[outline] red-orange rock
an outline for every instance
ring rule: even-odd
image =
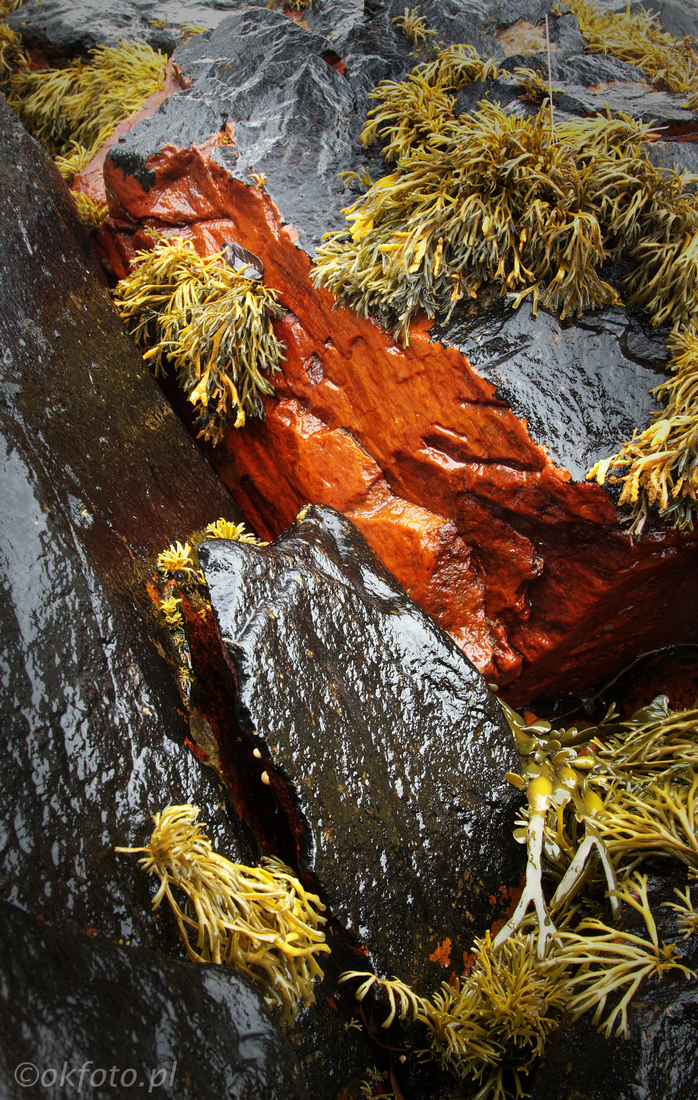
[[[176,228],[206,255],[232,239],[262,258],[266,283],[275,288],[288,312],[275,326],[287,349],[282,376],[276,375],[276,396],[265,401],[266,419],[229,432],[220,447],[205,451],[258,533],[274,538],[307,501],[331,504],[356,522],[382,560],[416,599],[457,641],[488,677],[501,683],[512,701],[562,694],[611,675],[641,652],[697,636],[698,536],[655,525],[633,543],[622,528],[612,498],[598,485],[573,480],[532,437],[527,426],[458,350],[429,340],[427,322],[413,326],[409,347],[400,347],[373,322],[342,308],[333,311],[333,296],[310,283],[310,257],[294,243],[298,236],[264,190],[235,178],[216,151],[230,141],[231,125],[182,150],[166,142],[144,160],[137,178],[122,158],[106,156],[103,176],[111,214],[99,239],[101,254],[118,278],[126,273],[134,248],[148,245],[143,226]],[[174,397],[186,419],[186,404]]]

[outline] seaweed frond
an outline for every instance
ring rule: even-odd
[[[178,541],[160,553],[157,559],[157,567],[163,573],[173,573],[182,572],[196,574],[196,568],[189,543],[183,544]]]
[[[441,989],[430,998],[420,997],[406,984],[395,978],[389,981],[368,973],[344,973],[340,980],[364,979],[354,994],[360,1002],[372,987],[380,988],[387,995],[391,1010],[382,1027],[389,1027],[397,1013],[400,1019],[410,1019],[427,1031],[428,1045],[420,1050],[422,1058],[434,1058],[460,1078],[477,1082],[479,1100],[504,1100],[508,1079],[513,1081],[517,1097],[523,1095],[521,1081],[542,1051],[547,1037],[558,1025],[565,1006],[566,995],[560,981],[565,966],[538,960],[534,936],[517,933],[498,948],[493,948],[488,935],[474,943],[475,961],[468,976],[457,980],[453,985],[443,982]]]
[[[162,89],[167,56],[141,41],[122,41],[118,47],[99,46],[90,51],[92,63],[86,64],[77,58],[64,68],[35,70],[22,66],[13,74],[8,91],[8,103],[31,133],[54,155],[68,153],[73,142],[92,150],[93,155],[101,148],[120,122],[138,110],[152,93]]]
[[[618,294],[598,273],[603,264],[661,232],[673,243],[683,238],[677,216],[680,205],[690,221],[696,198],[683,193],[691,179],[652,165],[644,149],[652,136],[651,128],[627,118],[571,119],[557,125],[552,140],[547,108],[532,118],[520,118],[485,100],[475,112],[453,119],[454,87],[486,73],[485,62],[459,47],[443,52],[431,66],[421,65],[401,84],[386,82],[372,94],[382,102],[370,112],[362,141],[382,140],[384,159],[397,161],[394,171],[373,183],[367,192],[344,211],[348,230],[328,235],[317,254],[313,282],[326,284],[343,304],[349,304],[362,316],[376,316],[406,343],[412,318],[420,311],[447,319],[459,298],[475,297],[483,284],[492,283],[518,307],[525,298],[564,317],[620,302]],[[698,308],[698,288],[688,265],[688,252],[681,244],[663,260],[637,252],[645,273],[653,262],[670,275],[671,286],[644,304],[658,315],[670,298],[681,299],[687,311]]]
[[[690,35],[678,40],[662,29],[660,17],[640,6],[631,12],[630,7],[623,13],[601,12],[597,6],[588,0],[567,0],[567,5],[579,21],[580,30],[590,52],[607,54],[640,68],[645,72],[650,82],[658,88],[673,92],[698,94],[698,64],[693,47],[695,41]]]
[[[567,1008],[575,1019],[590,1009],[595,1008],[593,1022],[609,1038],[618,1019],[615,1037],[628,1037],[628,1005],[643,979],[653,976],[660,978],[665,971],[673,969],[681,971],[686,978],[695,977],[694,972],[678,962],[675,945],[659,943],[655,923],[649,907],[646,875],[637,875],[618,888],[616,896],[642,914],[649,938],[607,925],[594,918],[583,919],[574,931],[566,930],[561,931],[562,945],[554,960],[576,970],[565,978],[564,987],[568,995]],[[603,1020],[603,1015],[609,995],[625,989],[621,998]]]
[[[265,546],[269,544],[259,539],[251,532],[246,531],[244,523],[236,524],[223,518],[212,523],[208,524],[204,533],[204,538],[223,539],[232,540],[260,546]]]
[[[191,38],[201,33],[204,33],[210,29],[206,26],[189,23],[184,22],[176,25],[179,33],[179,43],[181,44]]]
[[[6,92],[8,83],[11,79],[14,72],[20,67],[28,65],[28,59],[22,47],[22,42],[20,36],[4,23],[0,22],[0,89]],[[10,12],[5,12],[0,9],[0,19]]]
[[[687,885],[683,893],[678,888],[674,888],[674,893],[679,899],[679,903],[671,902],[666,902],[662,903],[663,906],[671,908],[677,913],[679,928],[683,935],[684,940],[692,935],[698,933],[698,913],[694,910],[690,894],[690,889]]]
[[[180,609],[181,599],[171,596],[160,602],[159,608],[160,612],[164,615],[167,625],[176,628],[181,628],[183,625],[183,618]]]
[[[229,421],[237,428],[245,424],[246,414],[263,417],[262,395],[274,394],[269,377],[280,368],[283,346],[274,334],[272,319],[282,314],[275,291],[256,279],[245,278],[226,263],[226,250],[207,258],[200,257],[189,242],[180,239],[160,241],[152,250],[137,252],[130,274],[112,292],[118,310],[139,345],[147,350],[143,358],[154,361],[155,373],[165,372],[166,361],[174,366],[179,383],[195,409],[201,428],[199,436],[217,445]]]
[[[598,829],[614,865],[628,864],[632,867],[648,856],[677,860],[698,870],[698,769],[689,769],[680,782],[663,781],[650,783],[638,789],[628,789],[620,784],[613,786],[605,801],[603,811],[598,818]]]
[[[598,819],[604,807],[601,798],[589,785],[589,773],[594,770],[594,760],[582,755],[572,743],[577,731],[568,731],[564,738],[546,722],[535,722],[527,726],[516,712],[499,700],[514,736],[522,761],[523,776],[509,773],[506,778],[516,787],[527,790],[528,813],[513,836],[528,845],[525,887],[513,915],[495,937],[494,947],[502,946],[522,923],[531,904],[535,907],[538,930],[538,955],[541,960],[547,952],[550,939],[557,939],[557,930],[550,915],[543,892],[543,849],[558,862],[564,851],[568,860],[551,903],[552,909],[561,909],[571,901],[587,880],[592,853],[599,857],[612,898],[617,884],[615,871],[608,848],[599,830]],[[584,826],[584,838],[575,845],[564,835],[565,810]],[[619,913],[619,904],[613,901],[614,917]],[[576,840],[576,828],[570,831]]]
[[[197,819],[200,810],[192,805],[170,806],[153,817],[155,828],[147,846],[139,848],[115,848],[118,853],[145,853],[139,862],[148,874],[157,876],[161,882],[151,904],[155,910],[165,897],[173,911],[186,951],[192,961],[222,963],[236,968],[261,986],[268,1005],[281,1007],[283,1024],[297,1016],[299,998],[307,1005],[314,1002],[313,982],[323,976],[315,956],[330,950],[321,927],[325,922],[324,906],[316,895],[307,892],[289,868],[275,857],[265,857],[258,868],[236,864],[214,852]],[[185,896],[183,907],[174,895],[175,888]]]
[[[108,212],[108,207],[104,204],[99,203],[88,195],[77,191],[71,191],[71,195],[77,209],[78,216],[88,232],[96,232],[101,229]]]
[[[88,149],[76,142],[71,142],[65,154],[59,154],[54,157],[54,162],[60,173],[70,186],[76,175],[91,162],[93,154],[92,149]]]
[[[673,356],[669,366],[673,376],[652,391],[657,397],[666,399],[666,406],[655,414],[653,422],[643,431],[635,431],[631,440],[624,443],[616,454],[597,463],[586,476],[603,485],[608,475],[610,482],[623,484],[620,503],[633,507],[632,534],[640,534],[646,521],[649,507],[656,505],[661,515],[680,529],[693,529],[698,505],[696,495],[698,488],[698,333],[694,322],[682,331],[674,331],[668,341]],[[698,242],[698,220],[693,238],[674,248],[667,247],[667,256],[656,255],[661,267],[679,246],[683,263],[693,255],[692,264],[685,264],[685,270],[695,287],[697,278],[696,249]],[[638,295],[646,293],[638,281]],[[626,468],[620,476],[612,472]]]
[[[415,47],[426,46],[429,38],[436,38],[437,34],[436,30],[430,29],[419,14],[419,6],[412,9],[405,7],[403,15],[394,18],[390,21],[405,33]]]
[[[295,12],[299,13],[303,11],[312,9],[313,5],[313,0],[268,0],[267,7],[272,10],[277,10],[280,6],[285,13]]]

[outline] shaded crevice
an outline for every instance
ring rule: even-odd
[[[208,723],[217,745],[218,757],[213,763],[226,784],[238,814],[250,827],[258,838],[265,853],[276,855],[290,866],[297,868],[303,847],[307,845],[304,826],[286,780],[277,771],[267,752],[263,740],[242,729],[235,712],[236,683],[235,674],[225,654],[212,611],[207,611],[204,619],[182,594],[182,609],[190,644],[192,672],[195,679],[190,704],[193,710]],[[268,786],[261,777],[264,772],[270,777]],[[262,756],[254,757],[255,748]]]

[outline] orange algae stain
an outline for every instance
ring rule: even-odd
[[[433,953],[429,957],[431,962],[435,962],[445,968],[449,966],[450,962],[451,946],[451,939],[447,936],[441,945],[440,943]]]
[[[462,974],[465,978],[469,974],[476,958],[475,952],[467,952],[463,951],[463,969]]]
[[[187,735],[184,739],[184,744],[194,755],[200,762],[205,764],[208,763],[209,757],[205,751],[190,738]]]

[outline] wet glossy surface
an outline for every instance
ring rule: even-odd
[[[593,1013],[588,1013],[572,1026],[562,1027],[554,1038],[530,1087],[531,1100],[662,1100],[692,1100],[696,1095],[696,1060],[698,1056],[698,985],[671,970],[658,981],[647,978],[631,1002],[628,1013],[629,1039],[605,1038],[597,1032],[592,1022]],[[664,901],[676,902],[673,887],[685,888],[687,882],[681,878],[665,879],[658,876],[650,880],[649,898],[660,942],[676,942],[683,964],[694,969],[698,963],[698,938],[695,934],[686,941],[679,936],[675,912],[661,906]],[[639,914],[628,914],[626,925],[638,935],[648,935]],[[695,907],[696,891],[693,886],[691,894]],[[609,1006],[616,1001],[609,997]]]
[[[618,439],[630,438],[636,425],[648,423],[659,406],[649,390],[661,382],[661,367],[669,356],[663,338],[647,336],[638,319],[619,307],[587,315],[577,324],[559,322],[556,317],[541,310],[533,319],[529,302],[516,310],[498,301],[485,311],[457,314],[445,328],[436,325],[431,335],[462,350],[479,375],[496,385],[496,394],[526,423],[535,441],[544,446],[555,463],[568,469],[574,481],[584,481],[587,472],[598,460],[611,454]]]
[[[65,187],[50,161],[0,104],[0,169],[3,276],[0,288],[0,666],[0,895],[51,921],[70,919],[78,928],[180,951],[175,927],[168,915],[150,916],[151,885],[132,858],[114,855],[113,846],[144,842],[151,830],[151,813],[168,803],[190,801],[201,805],[216,842],[228,855],[251,855],[245,833],[229,819],[211,770],[204,769],[183,744],[188,729],[145,586],[160,548],[221,514],[237,517],[234,506],[166,404],[123,329],[95,275],[100,271]]]
[[[269,1014],[258,991],[246,978],[226,968],[177,962],[149,949],[120,947],[98,937],[83,936],[65,926],[53,930],[10,905],[0,902],[0,1092],[5,1100],[51,1100],[79,1093],[91,1098],[153,1095],[179,1100],[308,1100],[293,1049]],[[28,1087],[18,1085],[14,1071],[25,1062],[20,1078]]]
[[[403,12],[394,4],[357,10],[341,6],[329,56],[321,5],[302,27],[263,7],[237,11],[214,32],[186,42],[172,58],[190,88],[178,91],[115,145],[103,169],[113,211],[99,245],[115,274],[124,274],[134,248],[147,240],[134,224],[174,225],[206,255],[233,239],[261,258],[267,280],[289,312],[275,325],[287,353],[274,398],[266,400],[267,423],[250,423],[207,454],[252,524],[268,538],[278,535],[307,500],[332,505],[354,520],[384,563],[486,674],[506,688],[513,702],[556,697],[611,677],[643,650],[696,637],[696,536],[651,524],[642,540],[630,544],[609,492],[584,480],[588,464],[612,454],[635,427],[645,427],[655,406],[648,390],[662,378],[662,341],[623,310],[587,315],[576,325],[562,325],[543,314],[534,322],[526,305],[515,315],[477,303],[439,329],[415,322],[409,348],[398,347],[372,323],[346,310],[333,311],[331,295],[310,285],[308,255],[323,232],[341,223],[340,208],[350,200],[335,172],[359,168],[370,152],[356,143],[372,86],[381,78],[400,78],[416,63],[393,19]],[[532,0],[497,11],[467,2],[445,6],[440,19],[434,4],[421,12],[447,42],[473,40],[520,16],[538,27],[546,5]],[[580,55],[564,15],[552,24],[556,68],[581,87],[622,86],[636,71],[602,56]],[[264,191],[253,185],[248,164],[267,175]],[[371,164],[372,179],[385,169],[378,160]]]
[[[30,47],[43,49],[48,57],[81,55],[98,45],[117,46],[123,40],[144,40],[154,48],[170,53],[179,45],[180,23],[213,28],[226,17],[232,7],[238,6],[239,0],[174,0],[164,10],[157,0],[116,0],[111,4],[106,0],[27,0],[20,10],[9,17],[12,27],[23,35]]]
[[[268,549],[222,541],[202,544],[200,553],[221,635],[237,681],[236,717],[248,740],[247,753],[261,749],[256,772],[290,788],[291,805],[286,810],[297,836],[299,866],[318,882],[334,916],[367,949],[371,966],[428,988],[460,966],[474,934],[483,934],[498,911],[493,894],[517,881],[523,855],[510,838],[519,796],[503,777],[518,759],[497,702],[453,642],[418,609],[377,561],[354,526],[333,510],[315,506]],[[428,961],[447,937],[453,946],[449,959]]]

